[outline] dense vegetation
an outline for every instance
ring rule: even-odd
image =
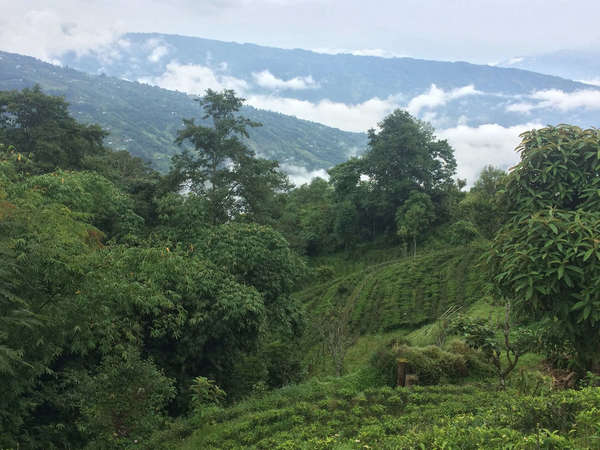
[[[456,165],[451,146],[436,138],[431,127],[398,110],[369,132],[368,152],[330,169],[330,181],[319,179],[295,189],[274,161],[259,158],[243,139],[258,122],[243,117],[242,102],[232,91],[208,92],[197,104],[197,114],[207,121],[184,120],[176,139],[191,146],[173,158],[171,170],[163,176],[127,152],[115,152],[102,145],[107,133],[98,126],[80,124],[70,116],[66,101],[34,89],[0,92],[0,358],[0,447],[9,448],[326,448],[597,448],[600,427],[597,367],[598,349],[598,170],[600,162],[600,133],[570,126],[550,127],[523,135],[521,164],[509,174],[488,166],[468,193],[454,177]]]

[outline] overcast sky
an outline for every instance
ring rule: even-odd
[[[600,45],[600,0],[405,0],[195,0],[126,1],[104,0],[77,1],[73,0],[31,1],[0,0],[0,49],[27,54],[49,60],[58,53],[73,48],[82,51],[112,39],[119,33],[133,31],[175,33],[229,41],[246,42],[289,48],[361,51],[387,55],[404,55],[429,59],[462,60],[480,63],[489,63],[519,55],[545,52],[559,49]]]

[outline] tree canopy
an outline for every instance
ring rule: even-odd
[[[502,293],[507,297],[516,299],[516,306],[534,318],[545,320],[546,327],[572,351],[580,367],[589,369],[600,351],[598,344],[600,337],[600,252],[599,248],[600,224],[600,131],[593,129],[583,130],[574,126],[561,125],[523,133],[520,147],[521,161],[508,176],[505,191],[509,218],[494,240],[491,256],[495,263],[495,280]]]

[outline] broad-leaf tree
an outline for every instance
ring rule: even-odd
[[[522,135],[523,140],[517,150],[521,152],[521,161],[508,176],[505,194],[510,219],[496,236],[490,258],[495,262],[495,280],[504,296],[515,299],[515,306],[535,319],[542,320],[550,334],[561,337],[580,368],[592,368],[600,352],[600,176],[600,131],[595,129],[583,130],[574,126],[561,125],[527,132]]]
[[[256,159],[253,151],[249,149],[244,140],[248,135],[248,128],[262,125],[237,114],[245,100],[236,96],[233,90],[225,90],[219,93],[208,88],[205,96],[198,100],[204,111],[203,120],[209,119],[213,122],[211,127],[196,124],[194,119],[184,119],[184,128],[178,131],[176,143],[191,142],[193,151],[187,150],[173,158],[173,167],[170,177],[177,188],[184,187],[207,200],[209,221],[214,225],[224,223],[241,214],[248,214],[253,217],[261,217],[271,201],[273,193],[287,187],[287,178],[277,170],[278,163],[270,161]]]
[[[104,153],[103,140],[107,133],[98,126],[81,124],[71,117],[68,111],[68,105],[63,98],[45,95],[38,85],[33,88],[20,91],[12,91],[0,92],[0,136],[4,135],[4,140],[14,146],[19,153],[30,154],[35,164],[35,170],[42,172],[53,170],[57,168],[70,169],[82,169],[86,157]]]

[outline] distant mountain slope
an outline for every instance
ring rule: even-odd
[[[562,50],[550,53],[540,55],[516,57],[500,63],[501,66],[535,71],[540,73],[549,74],[586,82],[590,82],[600,84],[600,49],[589,49],[585,50]]]
[[[201,108],[189,95],[105,76],[91,76],[75,70],[51,65],[30,57],[0,52],[0,90],[22,89],[38,83],[47,94],[63,95],[70,104],[74,117],[81,121],[97,123],[110,132],[107,142],[112,148],[129,150],[133,154],[151,160],[157,168],[164,170],[168,168],[171,155],[181,150],[173,143],[177,130],[182,127],[182,118],[201,117]],[[329,167],[343,161],[351,154],[360,152],[366,147],[366,135],[361,133],[351,133],[277,113],[246,107],[242,113],[252,119],[263,123],[262,127],[250,130],[250,145],[259,155],[278,160],[284,164],[304,167],[310,170]]]
[[[218,77],[256,96],[286,98],[316,103],[326,100],[351,105],[359,104],[373,99],[393,99],[394,104],[407,107],[413,114],[432,122],[436,128],[448,128],[461,124],[473,126],[489,123],[511,126],[527,122],[550,123],[568,122],[586,126],[597,125],[596,114],[586,109],[565,111],[552,102],[529,108],[522,107],[535,92],[554,90],[566,95],[590,87],[570,80],[528,71],[459,62],[428,61],[410,58],[384,58],[343,54],[331,55],[296,49],[290,50],[172,35],[149,33],[145,34],[126,34],[118,42],[85,55],[67,54],[62,57],[63,64],[91,73],[101,73],[127,79],[138,80],[142,79],[158,85],[171,84],[182,90],[194,89],[195,80],[191,74],[192,68],[205,71],[204,75]],[[415,103],[410,102],[419,96],[424,96]],[[468,86],[472,89],[458,90]]]

